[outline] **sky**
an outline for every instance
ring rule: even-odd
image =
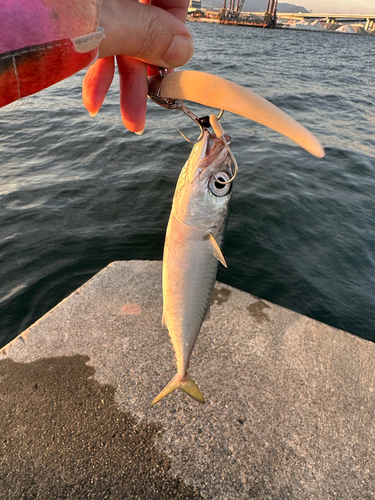
[[[303,6],[307,9],[319,13],[340,13],[363,14],[371,14],[375,15],[375,0],[279,0],[279,2],[283,1],[297,5]]]

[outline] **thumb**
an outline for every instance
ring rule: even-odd
[[[99,57],[106,57],[111,55],[122,54],[140,59],[150,64],[167,68],[181,66],[187,63],[193,55],[193,44],[191,35],[186,26],[173,15],[167,11],[152,5],[144,4],[131,0],[109,0],[102,3],[100,24],[104,29],[105,37],[100,46]]]

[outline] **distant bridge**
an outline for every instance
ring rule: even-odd
[[[341,14],[319,13],[281,13],[277,12],[277,19],[286,19],[305,20],[310,21],[318,19],[327,23],[332,23],[333,24],[337,22],[342,23],[356,23],[361,22],[366,23],[365,29],[370,30],[375,27],[375,14],[369,14],[371,15],[363,14],[360,15],[356,14]],[[250,13],[263,18],[266,13],[263,12],[254,12]],[[242,13],[245,14],[251,14],[249,13]]]
[[[323,20],[327,23],[334,23],[338,22],[343,23],[351,23],[362,22],[366,23],[366,29],[370,29],[374,26],[375,22],[375,14],[368,15],[364,14],[359,15],[357,14],[340,14],[318,13],[277,13],[277,17],[281,19],[310,20],[317,20],[315,19]]]

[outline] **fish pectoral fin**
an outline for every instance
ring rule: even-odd
[[[152,406],[159,401],[176,389],[181,389],[191,397],[201,403],[205,403],[204,397],[200,391],[195,383],[187,373],[182,379],[181,376],[178,372],[175,376],[151,403],[151,407]]]
[[[225,259],[218,244],[215,239],[211,233],[208,233],[208,236],[211,247],[213,251],[214,256],[221,262],[223,266],[227,268],[228,267],[226,263]]]

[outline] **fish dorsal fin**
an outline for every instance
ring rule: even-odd
[[[211,247],[213,251],[214,256],[221,262],[223,266],[227,268],[227,265],[224,257],[218,244],[215,239],[211,233],[208,233],[208,239],[210,243]]]

